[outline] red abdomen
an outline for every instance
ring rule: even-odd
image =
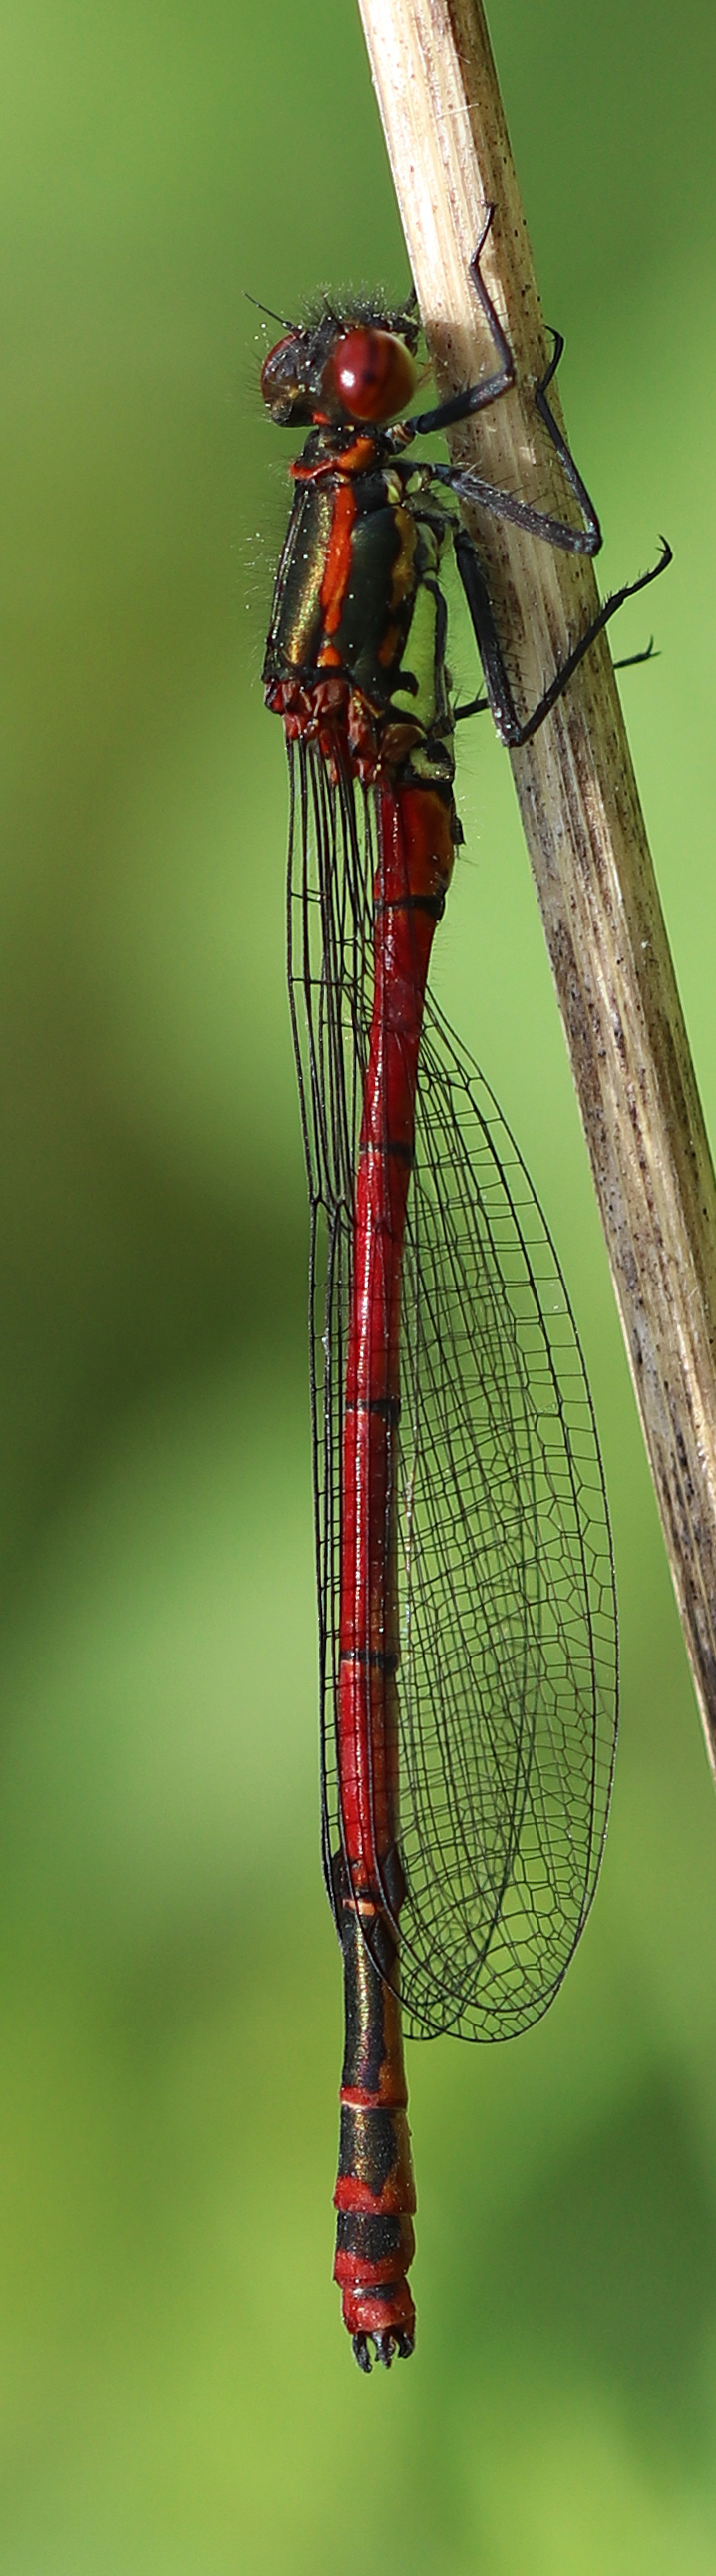
[[[398,1700],[399,1634],[397,1563],[400,1320],[405,1219],[414,1147],[415,1101],[425,987],[433,935],[451,873],[454,848],[452,796],[435,787],[405,786],[381,790],[379,797],[379,863],[374,889],[374,988],[356,1184],[352,1276],[345,1382],[342,1490],[338,1760],[342,1850],[337,1875],[346,2000],[346,2053],[341,2094],[341,2147],[335,2199],[339,2214],[335,2275],[343,2291],[343,2314],[358,2357],[368,2367],[365,2336],[372,2336],[380,2359],[413,2347],[414,2306],[405,2276],[414,2250],[412,2216],[415,2206],[399,2007],[399,1915],[402,1880],[398,1851]]]

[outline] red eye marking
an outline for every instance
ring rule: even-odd
[[[322,383],[325,397],[350,417],[360,421],[379,423],[404,410],[411,400],[417,381],[417,370],[404,341],[386,330],[366,327],[353,329],[338,341],[324,369]]]

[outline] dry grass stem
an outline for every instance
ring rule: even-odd
[[[535,740],[510,757],[570,1054],[639,1409],[712,1766],[716,1770],[716,1200],[712,1164],[607,641],[600,638]],[[441,392],[454,392],[492,363],[467,272],[488,201],[496,208],[483,271],[517,360],[517,386],[480,419],[453,433],[453,452],[498,483],[566,516],[575,515],[561,470],[535,414],[533,392],[549,352],[489,40],[479,0],[358,0],[413,273]],[[591,616],[598,596],[591,567],[482,514],[475,524],[520,706],[530,707]]]

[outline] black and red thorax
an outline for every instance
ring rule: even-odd
[[[409,463],[400,452],[410,434],[401,422],[389,426],[389,412],[404,405],[416,382],[414,321],[362,313],[361,318],[328,316],[311,332],[290,334],[267,359],[261,381],[272,416],[288,425],[312,422],[303,450],[290,469],[296,491],[278,571],[264,669],[268,705],[283,716],[289,738],[316,739],[330,762],[339,743],[349,771],[366,784],[418,774],[427,783],[452,784],[451,721],[445,679],[445,608],[439,581],[440,558],[449,516],[425,497],[430,469]],[[346,378],[355,416],[345,417]],[[402,339],[390,324],[400,321]]]

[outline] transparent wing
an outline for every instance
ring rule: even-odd
[[[616,1729],[616,1615],[612,1554],[602,1466],[583,1359],[560,1267],[527,1173],[488,1088],[433,1010],[423,1049],[403,1302],[401,1448],[401,1849],[409,1893],[401,1912],[402,1981],[410,2013],[421,2026],[504,2036],[521,2029],[546,2008],[565,1971],[594,1892],[606,1825]]]
[[[545,2011],[564,1975],[594,1893],[605,1833],[616,1731],[616,1614],[611,1543],[599,1446],[581,1351],[556,1253],[521,1158],[487,1085],[431,1004],[427,1006],[418,1089],[415,1168],[408,1202],[402,1318],[399,1543],[400,1632],[400,1845],[407,1890],[400,1914],[401,1990],[408,2028],[486,2038],[513,2036]],[[310,747],[297,761],[291,906],[300,930],[292,943],[292,975],[302,992],[296,1027],[312,1205],[313,1377],[326,1855],[340,1844],[334,1722],[337,1661],[342,1383],[350,1277],[353,1185],[370,1009],[370,894],[375,866],[371,804],[359,829],[349,780],[332,787]]]

